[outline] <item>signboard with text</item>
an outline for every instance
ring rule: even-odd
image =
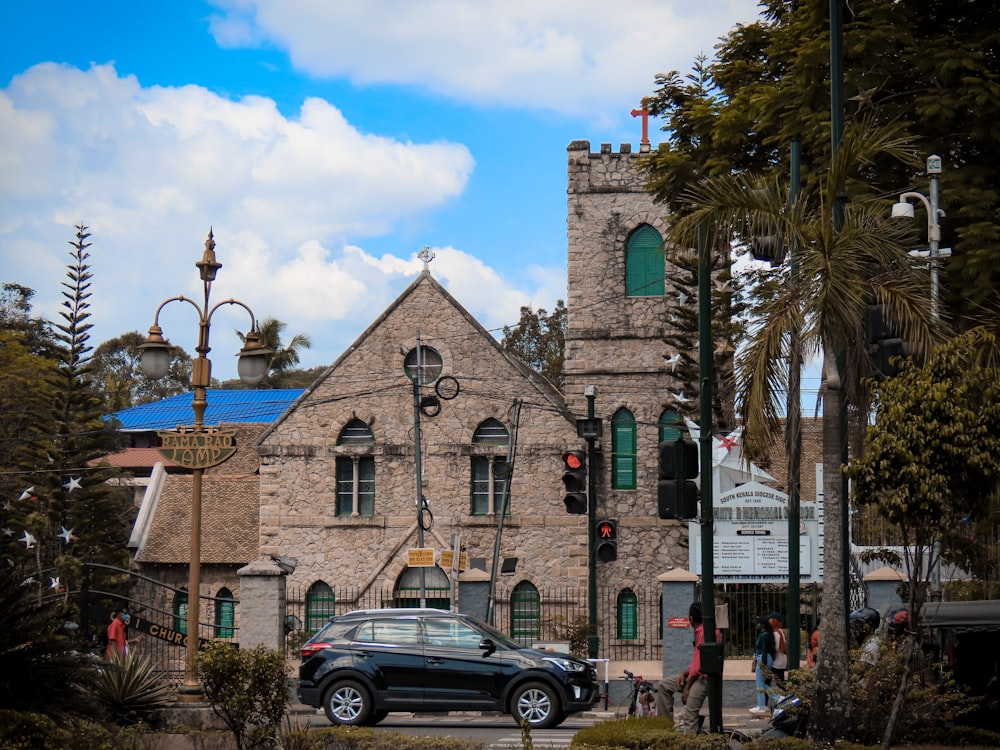
[[[788,577],[788,534],[787,495],[771,487],[755,482],[747,482],[717,496],[713,509],[713,571],[716,582],[785,582]],[[817,503],[803,501],[800,505],[800,521],[797,539],[800,555],[800,574],[802,582],[819,580]],[[690,570],[699,575],[701,571],[701,528],[699,523],[693,522],[688,526],[691,533],[690,556]]]
[[[435,567],[435,554],[436,550],[432,548],[410,548],[408,551],[408,567]]]

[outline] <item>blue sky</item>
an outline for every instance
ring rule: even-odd
[[[195,265],[212,226],[222,267],[213,289],[213,301],[238,297],[260,317],[275,316],[314,341],[301,363],[310,366],[330,364],[421,270],[415,254],[427,245],[437,253],[430,270],[488,329],[516,323],[521,304],[550,309],[566,294],[566,146],[575,139],[639,146],[640,123],[628,114],[652,90],[655,73],[676,69],[684,73],[734,25],[757,18],[756,0],[621,0],[614,4],[592,0],[128,0],[2,0],[0,10],[0,278],[35,289],[35,313],[56,318],[76,223],[90,228],[92,344],[130,330],[148,331],[158,302],[179,294],[201,298]],[[236,330],[248,328],[246,314],[228,305],[212,318],[213,375],[235,376]],[[187,305],[168,305],[159,320],[168,339],[192,352],[197,331],[195,313]]]

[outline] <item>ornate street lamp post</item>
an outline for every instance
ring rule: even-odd
[[[197,657],[199,642],[202,479],[205,469],[220,464],[235,452],[234,432],[225,432],[204,425],[204,416],[207,405],[207,390],[211,380],[211,363],[207,356],[210,350],[209,340],[211,319],[216,310],[225,305],[240,305],[250,314],[251,326],[239,355],[238,370],[241,380],[249,385],[260,383],[267,371],[269,351],[260,343],[253,311],[245,304],[235,299],[228,299],[209,307],[211,286],[221,265],[215,258],[213,233],[210,229],[202,259],[196,263],[204,287],[204,300],[202,305],[187,297],[177,296],[164,300],[157,308],[148,338],[141,346],[141,368],[146,376],[157,379],[166,375],[169,368],[172,345],[163,337],[159,322],[160,311],[169,303],[179,301],[190,303],[198,313],[199,330],[192,375],[194,424],[158,433],[162,442],[160,452],[169,459],[192,471],[192,492],[185,675],[179,692],[181,699],[196,699],[201,690],[197,677]]]

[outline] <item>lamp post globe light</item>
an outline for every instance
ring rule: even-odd
[[[927,236],[929,248],[927,253],[931,277],[931,309],[935,319],[939,318],[939,279],[938,258],[950,256],[950,251],[942,252],[939,246],[941,237],[940,217],[944,214],[939,207],[939,177],[942,171],[942,158],[937,155],[930,155],[926,161],[926,170],[931,183],[928,197],[918,192],[904,192],[899,197],[899,201],[892,206],[891,218],[913,219],[915,215],[913,204],[908,201],[915,200],[923,203],[927,216]]]
[[[250,317],[250,330],[239,353],[238,372],[242,382],[253,386],[261,381],[267,372],[268,358],[273,352],[260,343],[253,312],[245,303],[231,298],[210,306],[211,286],[222,264],[216,260],[214,236],[210,229],[202,258],[196,265],[203,283],[204,299],[202,304],[184,296],[175,296],[160,302],[146,340],[141,346],[141,368],[146,376],[155,379],[163,377],[169,369],[172,346],[164,337],[159,324],[160,312],[169,304],[176,301],[188,302],[197,311],[199,329],[192,376],[194,422],[192,426],[181,426],[175,430],[158,432],[161,442],[160,452],[170,460],[192,470],[192,493],[185,673],[179,692],[180,699],[197,698],[201,691],[197,676],[197,654],[199,649],[202,479],[205,469],[222,463],[235,453],[234,433],[204,426],[204,417],[207,405],[207,392],[211,379],[211,363],[208,357],[211,319],[216,310],[227,305],[237,305],[245,309]]]

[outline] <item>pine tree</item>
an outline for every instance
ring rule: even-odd
[[[11,526],[23,535],[22,540],[12,545],[24,569],[35,575],[40,596],[45,587],[75,589],[79,584],[82,562],[96,562],[125,567],[129,559],[126,546],[129,515],[128,492],[108,484],[116,472],[97,464],[102,457],[119,448],[121,439],[113,426],[103,418],[106,409],[91,377],[89,292],[91,274],[87,261],[90,236],[85,225],[78,225],[63,293],[61,322],[53,324],[54,360],[38,387],[47,391],[46,403],[27,444],[23,460],[28,471],[22,483],[31,488],[10,505]]]

